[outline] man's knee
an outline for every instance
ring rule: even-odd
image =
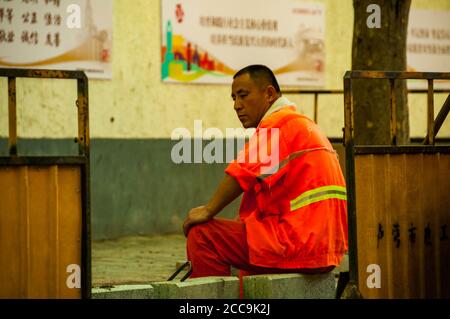
[[[193,240],[195,241],[200,238],[205,237],[205,235],[210,227],[210,223],[213,221],[208,221],[210,222],[200,223],[202,224],[197,224],[193,226],[189,229],[187,239],[188,243]]]
[[[211,241],[208,235],[210,227],[209,221],[205,223],[197,224],[191,227],[188,232],[186,246],[189,258],[196,260],[202,256],[205,252],[204,248],[210,245]]]

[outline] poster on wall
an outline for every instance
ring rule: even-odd
[[[71,70],[84,70],[89,78],[106,79],[112,79],[112,0],[0,0],[0,67],[42,69]]]
[[[325,79],[325,5],[317,3],[305,3],[289,0],[269,0],[265,1],[255,0],[161,0],[162,12],[162,42],[161,46],[162,62],[161,75],[163,82],[194,83],[216,83],[227,84],[231,83],[233,74],[241,68],[251,64],[264,64],[272,69],[282,86],[306,86],[323,87]]]
[[[437,11],[431,10],[411,9],[410,12],[408,26],[407,51],[407,59],[408,71],[415,72],[450,72],[450,11]],[[408,81],[408,88],[418,88],[422,89],[427,88],[427,81]],[[450,81],[434,81],[434,87],[442,89],[450,89]]]

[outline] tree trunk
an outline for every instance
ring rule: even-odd
[[[406,49],[408,18],[411,0],[353,0],[354,12],[354,28],[352,52],[352,70],[405,71],[407,66],[406,55]],[[390,144],[390,91],[389,80],[353,80],[354,106],[355,144],[368,145],[383,145]],[[407,144],[409,140],[409,128],[406,81],[397,80],[395,84],[397,111],[397,144]],[[366,8],[371,4],[378,4],[381,10],[381,23],[380,28],[369,28],[367,24],[367,18],[371,15],[372,11],[368,13]]]

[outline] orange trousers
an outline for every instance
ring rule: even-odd
[[[231,266],[240,270],[241,290],[241,298],[242,296],[242,276],[261,274],[292,273],[305,273],[310,274],[330,272],[335,266],[313,269],[290,269],[268,268],[252,265],[249,260],[249,252],[246,237],[245,226],[242,222],[223,219],[214,219],[209,222],[193,226],[189,231],[187,241],[187,256],[192,265],[193,270],[190,278],[204,277],[209,276],[231,276]]]

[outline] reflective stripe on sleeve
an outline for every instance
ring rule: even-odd
[[[333,185],[331,186],[327,186],[321,187],[307,191],[303,193],[299,196],[290,202],[291,211],[295,210],[313,203],[332,198],[335,198],[343,200],[347,200],[346,192],[346,188],[342,186],[337,186]]]

